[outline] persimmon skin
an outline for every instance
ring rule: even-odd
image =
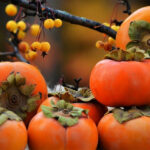
[[[150,72],[150,65],[149,60],[144,60],[143,62],[131,61],[122,61],[120,62],[106,59],[97,63],[93,69],[91,73],[90,80],[90,87],[92,92],[96,99],[97,100],[101,103],[107,106],[115,106],[113,107],[120,106],[130,106],[135,105],[133,106],[144,105],[149,105],[150,103],[150,93],[149,89],[150,77],[149,70]]]
[[[85,109],[88,109],[89,111],[89,113],[88,114],[91,119],[92,119],[97,125],[99,121],[107,111],[107,107],[106,107],[103,105],[97,102],[91,103],[93,102],[84,103],[80,102],[82,103],[72,103],[73,106],[78,107]],[[50,105],[52,99],[55,103],[56,102],[60,99],[58,98],[53,96],[49,98],[48,98],[44,101],[42,103],[39,108],[37,112],[41,112],[42,111],[41,108],[42,105],[48,106],[52,106]]]
[[[102,145],[105,150],[149,150],[150,148],[150,117],[145,117],[145,116],[128,121],[122,124],[121,124],[115,120],[112,113],[104,116],[101,120],[98,125],[98,130],[100,137],[100,141]]]
[[[86,103],[72,103],[73,106],[78,107],[85,109],[88,109],[89,111],[88,116],[89,114],[89,116],[96,124],[97,125],[100,120],[107,111],[107,107],[106,107],[103,105],[97,102],[91,103],[93,102],[90,102]]]
[[[21,121],[7,120],[5,123],[0,126],[0,149],[3,150],[24,150],[27,144],[27,131],[25,126],[23,122]]]
[[[129,26],[131,22],[131,21],[138,20],[143,20],[149,22],[150,22],[150,15],[149,17],[150,10],[150,6],[145,6],[147,7],[143,7],[139,9],[134,12],[128,17],[127,17],[121,25],[120,28],[117,33],[116,38],[116,47],[118,47],[124,50],[126,49],[126,44],[130,41],[131,41],[128,34]]]
[[[61,124],[54,119],[48,118],[46,118],[43,114],[43,112],[40,112],[34,116],[29,125],[28,132],[29,142],[29,146],[31,150],[96,150],[97,145],[98,141],[98,132],[96,126],[92,120],[87,118],[79,119],[79,123],[71,127],[64,128],[64,127],[60,125]]]

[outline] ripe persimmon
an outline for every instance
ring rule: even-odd
[[[136,105],[134,106],[145,105],[149,105],[150,103],[150,89],[149,91],[150,76],[149,71],[150,73],[150,65],[149,60],[144,60],[140,62],[136,61],[118,61],[106,59],[103,60],[98,62],[93,69],[90,76],[90,87],[92,92],[96,99],[97,100],[101,103],[107,106],[115,106],[113,107],[120,106],[129,106]]]
[[[67,103],[63,100],[59,100],[56,105],[53,102],[52,107],[43,106],[42,108],[42,112],[40,112],[34,116],[29,125],[28,132],[29,142],[29,146],[31,150],[84,150],[96,150],[97,145],[98,141],[98,134],[96,126],[92,119],[88,118],[87,115],[82,114],[87,112],[86,111],[86,110],[80,108],[74,107],[71,104]]]
[[[47,97],[47,86],[45,81],[38,69],[37,69],[33,66],[29,64],[21,62],[13,62],[15,63],[7,62],[1,62],[0,65],[1,76],[0,81],[0,88],[1,92],[0,97],[0,105],[3,107],[15,112],[17,114],[28,124],[28,123],[31,118],[36,113],[37,109],[41,102],[45,100]]]
[[[96,101],[88,88],[84,88],[82,89],[81,87],[79,91],[75,91],[70,89],[72,91],[76,92],[77,95],[77,92],[80,96],[81,97],[77,97],[70,92],[68,88],[65,88],[69,91],[63,92],[59,92],[54,96],[52,96],[48,98],[44,101],[41,104],[37,112],[43,111],[41,109],[42,105],[49,106],[51,106],[51,101],[54,101],[55,103],[62,98],[64,98],[65,101],[70,101],[73,106],[89,110],[88,116],[92,119],[97,125],[99,121],[107,111],[107,107],[105,107],[105,106],[101,104]],[[85,97],[84,98],[84,93],[85,95]],[[87,94],[85,94],[86,93],[87,91]]]
[[[111,113],[104,116],[100,121],[98,125],[98,129],[100,138],[100,142],[102,147],[102,149],[109,150],[149,150],[150,148],[150,141],[149,143],[150,135],[150,118],[147,112],[146,116],[142,116],[142,113],[137,109],[133,109],[131,110],[126,111],[120,110],[116,110],[116,113]]]
[[[14,113],[5,109],[5,108],[0,107],[0,149],[3,150],[24,150],[27,144],[27,131],[25,126],[23,122],[20,117],[19,117]]]
[[[127,43],[131,40],[130,39],[128,33],[129,27],[131,22],[137,20],[143,20],[149,22],[150,22],[150,16],[149,14],[150,10],[150,6],[146,6],[146,7],[141,8],[132,13],[129,17],[127,17],[120,27],[120,28],[117,33],[116,38],[116,46],[120,48],[125,50],[126,48]]]

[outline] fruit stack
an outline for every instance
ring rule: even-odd
[[[105,56],[105,59],[97,63],[93,69],[91,73],[90,80],[90,87],[94,96],[98,101],[106,106],[115,107],[105,115],[98,124],[98,128],[100,139],[101,148],[105,150],[150,150],[150,91],[149,89],[150,79],[150,20],[149,13],[145,13],[150,10],[150,7],[145,7],[135,12],[125,20],[118,31],[117,36],[116,43],[118,47],[124,50],[118,49],[112,51]]]

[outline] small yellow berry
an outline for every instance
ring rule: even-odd
[[[121,26],[112,25],[111,28],[112,29],[116,31],[118,31],[120,27]]]
[[[57,29],[58,28],[62,26],[62,20],[60,19],[55,19],[54,21],[54,25]]]
[[[113,44],[115,44],[115,39],[114,39],[111,37],[108,38],[108,43]]]
[[[31,35],[36,36],[38,36],[40,33],[41,29],[39,25],[38,24],[34,24],[30,27],[30,31]]]
[[[17,13],[17,7],[16,6],[12,4],[8,4],[5,8],[5,11],[8,16],[15,16]]]
[[[32,60],[36,58],[37,56],[37,52],[35,51],[29,50],[29,51],[25,53],[25,58],[28,60]]]
[[[23,41],[19,43],[18,47],[20,51],[24,53],[28,51],[29,49],[29,44],[27,42]]]
[[[49,42],[41,42],[41,47],[40,51],[45,52],[46,52],[46,53],[50,50],[51,46]]]
[[[17,23],[13,20],[9,20],[11,21],[8,21],[6,25],[6,29],[11,32],[13,32],[17,30]]]
[[[54,20],[50,19],[46,19],[44,22],[44,27],[47,29],[52,29],[54,26]]]
[[[41,48],[41,43],[37,41],[38,42],[33,42],[31,45],[31,49],[34,51],[42,49]]]
[[[18,29],[21,30],[25,30],[26,28],[26,23],[23,21],[19,21],[17,24]]]
[[[19,40],[23,40],[25,38],[26,34],[24,31],[20,30],[19,29],[17,36],[17,37]]]
[[[105,22],[105,23],[102,24],[106,26],[109,27],[110,27],[110,24]]]
[[[96,48],[103,48],[104,46],[104,42],[102,41],[97,41],[96,44]]]

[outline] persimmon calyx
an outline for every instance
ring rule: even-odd
[[[7,108],[0,107],[0,125],[4,124],[7,120],[11,120],[20,121],[22,120],[18,115],[13,112],[6,109]]]
[[[59,100],[56,104],[52,101],[51,102],[52,107],[50,107],[42,105],[42,107],[41,107],[44,114],[47,118],[53,118],[57,120],[61,125],[65,127],[72,126],[78,123],[78,119],[82,117],[84,112],[85,116],[86,115],[88,114],[88,110],[76,107],[75,107],[71,104],[63,100]]]
[[[132,47],[126,50],[126,51],[119,49],[114,50],[105,55],[104,59],[105,58],[106,59],[110,59],[118,61],[142,61],[147,58],[149,58],[149,54],[147,53],[143,50],[135,46],[133,47]]]
[[[90,89],[85,87],[81,88],[80,89],[79,87],[77,91],[70,88],[64,87],[64,91],[52,93],[49,93],[49,95],[59,97],[57,98],[63,99],[68,102],[80,102],[80,101],[84,102],[88,102],[94,99],[94,97]]]
[[[134,106],[128,109],[124,108],[116,108],[111,111],[112,112],[115,119],[120,123],[121,123],[121,124],[130,120],[144,116],[150,117],[150,106],[144,106],[136,107],[138,106]]]
[[[12,72],[7,78],[5,81],[1,82],[0,89],[0,106],[1,106],[10,110],[14,112],[18,115],[23,119],[25,119],[27,115],[27,113],[34,111],[37,105],[36,101],[41,99],[41,94],[40,92],[35,95],[32,95],[32,94],[34,90],[36,85],[31,84],[29,85],[26,84],[26,78],[22,76],[19,72],[16,73]]]
[[[126,46],[127,49],[131,47],[136,46],[143,50],[148,51],[150,50],[150,23],[142,20],[137,20],[139,21],[134,21],[130,23],[129,29],[128,33],[131,40]]]

